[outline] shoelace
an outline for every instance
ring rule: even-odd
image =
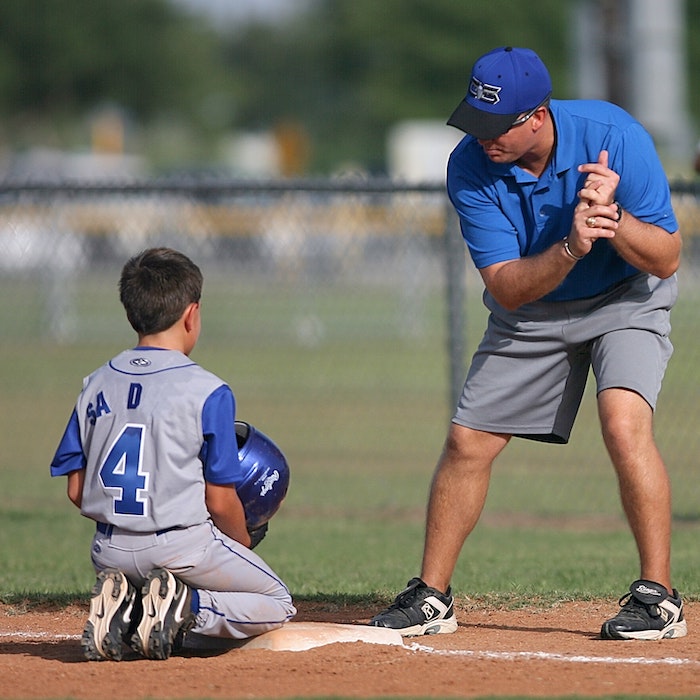
[[[412,583],[397,596],[393,604],[391,604],[390,609],[395,609],[407,607],[411,607],[415,600],[419,588],[425,587],[421,581],[416,581]]]
[[[658,605],[654,604],[646,604],[640,601],[629,592],[619,599],[619,604],[623,612],[630,615],[639,617],[641,616],[648,615],[655,618],[660,616]]]

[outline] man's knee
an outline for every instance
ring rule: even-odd
[[[616,451],[628,452],[653,441],[653,411],[647,402],[638,394],[632,391],[610,390],[602,393],[599,397],[601,428],[606,445]]]
[[[509,441],[510,436],[481,431],[452,423],[446,438],[441,459],[441,464],[469,464],[476,468],[480,467],[490,468],[492,462]]]

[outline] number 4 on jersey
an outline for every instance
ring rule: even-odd
[[[139,516],[146,515],[148,482],[149,475],[142,471],[143,436],[145,431],[145,425],[126,424],[113,444],[99,471],[101,481],[106,490],[111,490],[115,491],[113,509],[114,514],[134,515]]]

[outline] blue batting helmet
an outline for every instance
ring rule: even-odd
[[[245,474],[243,481],[235,486],[245,511],[247,529],[251,531],[267,523],[278,510],[288,490],[290,475],[289,467],[283,453],[271,439],[251,425],[243,421],[234,421],[238,445],[238,455]]]

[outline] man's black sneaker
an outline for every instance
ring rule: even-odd
[[[441,633],[453,633],[457,628],[457,623],[453,608],[453,599],[449,586],[445,594],[433,588],[427,586],[421,578],[413,578],[408,582],[407,586],[396,598],[393,604],[389,608],[373,617],[370,621],[371,626],[390,628],[398,630],[402,636],[410,636],[429,635]]]
[[[601,638],[606,639],[630,639],[653,640],[682,637],[688,633],[683,614],[683,605],[679,593],[674,589],[670,595],[665,587],[649,580],[637,580],[630,587],[630,591],[620,599],[621,609],[616,616],[603,624],[601,630]]]
[[[91,594],[89,616],[82,637],[81,643],[85,657],[90,661],[113,660],[119,662],[122,658],[122,642],[127,641],[132,625],[132,620],[136,599],[136,590],[123,573],[115,569],[107,569],[99,572]]]
[[[196,619],[191,609],[192,591],[187,585],[164,568],[156,568],[150,572],[142,588],[142,606],[143,610],[140,621],[131,639],[131,647],[146,658],[164,660],[182,645],[184,634],[194,626]]]

